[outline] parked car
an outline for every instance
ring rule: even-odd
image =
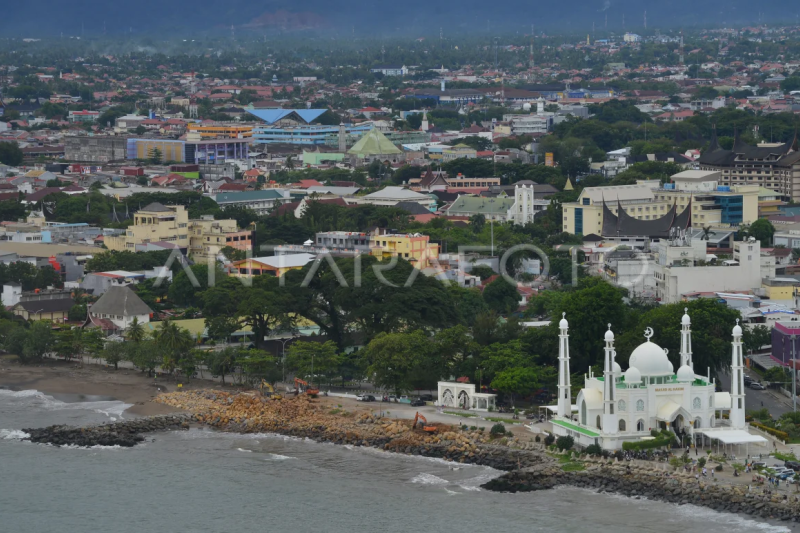
[[[753,382],[749,385],[751,389],[758,390],[764,390],[767,388],[762,384],[757,382]]]
[[[758,469],[767,467],[765,462],[753,462],[752,465],[754,469]]]
[[[419,398],[420,399],[426,402],[432,402],[434,399],[432,395],[430,394],[423,394],[425,395],[420,395]]]
[[[781,480],[785,480],[790,478],[794,478],[796,474],[793,470],[789,470],[781,473],[776,476]]]
[[[365,394],[361,394],[356,397],[357,402],[358,401],[367,402],[372,402],[376,401],[375,397],[373,395]]]
[[[791,469],[795,471],[800,471],[800,462],[794,461],[785,461],[784,466]]]
[[[426,405],[426,402],[420,398],[413,400],[410,405],[415,407],[424,406]]]

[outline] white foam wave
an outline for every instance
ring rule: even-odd
[[[41,392],[36,390],[13,391],[5,389],[0,389],[0,397],[4,397],[17,401],[21,400],[28,401],[31,406],[47,410],[57,410],[76,409],[91,410],[97,413],[107,416],[112,422],[122,417],[124,411],[134,405],[118,401],[63,402]]]
[[[482,473],[475,477],[458,482],[458,486],[463,489],[469,491],[481,491],[481,485],[482,485],[503,474],[503,472],[493,469],[487,467],[485,472]]]
[[[281,461],[285,460],[294,459],[293,457],[282,455],[281,454],[269,453],[268,456],[268,460],[272,460]]]
[[[444,488],[445,492],[448,494],[452,495],[456,495],[461,494],[461,493],[457,491],[453,491],[446,488]]]
[[[6,429],[0,429],[0,439],[5,440],[19,440],[24,439],[30,437],[30,435],[20,430]]]
[[[237,448],[237,450],[241,452],[252,453],[252,450],[245,449],[241,448]]]
[[[444,479],[429,473],[421,473],[414,477],[411,481],[411,483],[415,483],[427,485],[448,485],[450,482]]]
[[[636,504],[643,509],[655,505],[660,506],[669,505],[670,509],[669,513],[675,521],[680,522],[684,519],[700,519],[712,523],[729,526],[731,530],[751,531],[755,530],[767,533],[791,533],[789,527],[761,522],[733,514],[713,510],[706,507],[689,504],[681,505],[673,503],[667,503],[642,497],[638,499],[615,493],[602,493],[603,497],[616,500],[624,500],[627,505]],[[565,486],[560,486],[553,489],[557,491],[576,491],[585,492],[592,495],[598,495],[594,490]]]
[[[68,445],[64,445],[59,447],[63,449],[82,450],[121,450],[127,448],[117,445],[108,446],[106,445],[80,446],[72,444]]]

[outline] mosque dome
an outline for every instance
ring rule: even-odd
[[[737,323],[734,327],[732,332],[734,336],[741,336],[743,333],[741,326],[738,324],[738,320],[737,319]]]
[[[624,379],[626,384],[636,384],[641,382],[642,378],[641,374],[636,367],[631,366],[624,374]]]
[[[615,361],[614,360],[612,372],[618,375],[622,373],[620,365]]]
[[[682,318],[681,320],[681,324],[684,325],[691,325],[691,321],[689,316],[688,313],[688,309],[685,309],[685,313]]]
[[[678,369],[677,374],[677,380],[680,382],[692,382],[695,378],[695,374],[691,367],[687,365],[683,365]]]
[[[559,328],[568,328],[568,322],[565,317],[565,314],[562,314],[562,318],[559,323]]]
[[[613,341],[614,339],[614,335],[610,328],[606,332],[604,337],[605,341]]]
[[[670,362],[664,350],[656,344],[648,340],[648,341],[638,346],[631,355],[629,361],[630,366],[636,368],[642,375],[649,376],[655,376],[670,375],[674,373],[674,367]]]

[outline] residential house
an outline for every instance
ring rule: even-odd
[[[89,307],[87,319],[83,327],[99,327],[106,335],[121,333],[128,329],[134,320],[141,324],[149,323],[153,312],[129,286],[111,286],[100,299]]]

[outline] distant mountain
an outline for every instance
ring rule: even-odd
[[[124,2],[109,2],[105,0],[39,0],[34,6],[25,2],[8,2],[0,11],[0,30],[3,34],[41,36],[47,33],[98,35],[107,32],[156,32],[173,31],[182,35],[192,32],[234,27],[273,30],[328,29],[371,34],[437,30],[441,26],[446,33],[469,31],[492,32],[512,31],[529,32],[532,23],[538,31],[590,31],[593,22],[598,30],[623,31],[623,15],[626,29],[635,30],[643,28],[645,9],[649,28],[697,27],[742,24],[755,24],[759,21],[794,23],[800,10],[800,2],[785,0],[764,0],[754,3],[749,0],[716,0],[699,2],[691,0],[573,0],[567,4],[516,0],[488,3],[483,0],[408,0],[401,2],[382,0],[307,0],[300,2],[289,0],[226,0],[140,0]]]

